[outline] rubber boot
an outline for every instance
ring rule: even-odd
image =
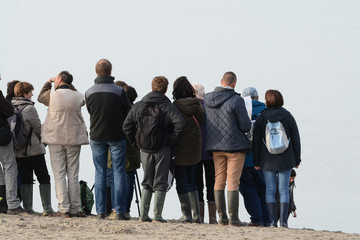
[[[225,194],[224,190],[214,190],[214,194],[215,200],[216,208],[218,212],[219,218],[218,224],[223,226],[227,225],[229,220],[227,215],[226,208],[225,198]]]
[[[208,204],[209,220],[209,224],[218,224],[217,220],[216,219],[216,209],[215,202],[213,201],[209,201]]]
[[[143,188],[141,195],[141,199],[140,214],[139,221],[142,222],[150,222],[153,220],[148,216],[148,212],[149,212],[152,195],[153,194],[152,191],[147,189]]]
[[[289,203],[280,203],[280,227],[288,228],[287,220],[288,220]]]
[[[266,203],[269,217],[270,221],[270,227],[272,228],[276,228],[277,226],[277,220],[276,207],[276,203],[274,202],[272,203]]]
[[[190,197],[189,193],[184,194],[178,195],[181,207],[182,215],[182,217],[176,221],[186,223],[191,223],[193,222],[192,217],[191,206]]]
[[[162,218],[162,213],[165,200],[166,192],[159,191],[155,191],[154,208],[154,220],[152,221],[157,222],[165,223],[167,222],[166,220]]]
[[[199,202],[198,191],[191,191],[193,192],[189,192],[191,206],[192,212],[193,222],[198,223],[202,223],[200,215],[200,207]]]
[[[237,190],[233,191],[227,191],[228,208],[229,214],[229,225],[234,226],[247,226],[247,223],[243,222],[241,222],[238,215],[239,201],[239,191]]]
[[[5,213],[6,215],[8,208],[6,197],[6,189],[5,185],[0,185],[0,199],[1,197],[0,204],[0,213]]]
[[[200,214],[201,222],[204,223],[204,202],[199,202],[200,210]]]
[[[51,205],[51,185],[49,184],[40,184],[39,186],[39,190],[42,203],[43,209],[43,216],[50,216],[54,214],[54,212]]]
[[[33,208],[33,185],[31,184],[21,184],[20,186],[20,190],[22,198],[23,204],[23,208],[26,212],[31,214],[34,213]]]

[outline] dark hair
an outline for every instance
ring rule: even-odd
[[[14,88],[16,84],[20,82],[19,80],[14,80],[12,81],[7,83],[7,95],[14,95]]]
[[[168,83],[168,79],[166,77],[162,76],[156,76],[152,81],[152,91],[157,92],[163,93],[165,94],[167,90]]]
[[[127,94],[130,102],[133,103],[136,99],[138,96],[137,92],[136,92],[135,88],[134,88],[131,86],[126,85],[126,86],[123,87]]]
[[[72,84],[73,78],[73,76],[67,71],[63,71],[59,73],[59,75],[62,81],[67,84],[69,85]]]
[[[111,74],[112,69],[112,65],[109,60],[105,59],[101,59],[96,63],[96,67],[95,69],[98,76],[110,76]]]
[[[282,94],[277,90],[267,90],[265,94],[265,102],[267,107],[270,108],[278,106],[283,106],[284,102]]]
[[[172,91],[173,98],[174,100],[182,98],[192,97],[196,97],[195,96],[196,91],[188,80],[187,77],[183,76],[176,79],[173,85],[173,93]]]
[[[293,168],[291,171],[290,177],[296,177],[296,172]]]
[[[234,73],[230,71],[228,72],[226,72],[223,77],[222,79],[223,83],[227,86],[229,86],[235,82],[237,81],[237,77],[236,77],[235,73]]]
[[[123,87],[128,86],[128,84],[126,82],[122,81],[115,81],[114,83],[119,86],[125,88]]]
[[[34,89],[33,85],[27,82],[20,82],[15,85],[14,90],[15,97],[24,97],[24,94],[28,94],[30,92],[34,90]]]

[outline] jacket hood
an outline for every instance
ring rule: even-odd
[[[230,98],[237,94],[239,94],[234,91],[234,89],[225,88],[221,87],[216,87],[214,91],[214,92],[209,93],[205,94],[204,98],[205,104],[207,107],[214,108],[218,108],[225,102]]]
[[[257,100],[252,100],[252,106],[253,108],[260,107],[265,107],[266,109],[266,105],[264,103]]]
[[[16,107],[16,106],[25,105],[34,105],[35,103],[28,99],[23,97],[19,97],[17,98],[16,98],[11,101],[12,105]]]
[[[157,92],[150,92],[142,98],[142,101],[145,103],[163,103],[170,102],[170,100],[163,93]]]
[[[288,112],[285,108],[281,107],[274,107],[272,108],[268,108],[262,111],[261,114],[264,117],[269,121],[271,122],[275,122],[280,121],[288,116],[289,116],[290,112]]]
[[[108,83],[114,83],[114,80],[115,78],[111,76],[99,76],[94,80],[95,84]]]
[[[183,98],[175,100],[174,103],[178,108],[180,111],[186,115],[194,115],[198,113],[199,111],[200,102],[198,98],[194,97],[192,98]]]

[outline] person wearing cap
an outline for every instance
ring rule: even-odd
[[[247,211],[250,216],[251,221],[248,226],[269,226],[269,217],[267,211],[265,196],[266,187],[264,177],[262,170],[256,170],[252,162],[253,158],[253,154],[251,150],[246,156],[243,171],[240,180],[240,185],[239,190],[242,195],[244,200],[244,204]],[[251,97],[252,101],[252,111],[251,120],[256,120],[259,114],[266,108],[265,104],[259,101],[259,97],[256,88],[252,87],[248,87],[243,90],[242,95],[244,97]]]

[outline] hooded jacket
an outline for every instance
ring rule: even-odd
[[[206,131],[207,135],[206,150],[212,152],[212,151],[235,152],[247,152],[250,146],[250,142],[244,133],[248,132],[251,128],[251,122],[248,115],[243,98],[232,89],[222,87],[218,87],[212,92],[204,95],[206,120]]]
[[[204,113],[203,108],[200,103],[199,99],[195,98],[184,98],[178,99],[174,101],[174,105],[179,109],[185,121],[185,126],[179,140],[179,144],[174,162],[174,164],[179,165],[193,165],[198,163],[201,159],[202,142],[200,125],[203,121]]]
[[[126,135],[129,142],[132,146],[137,146],[136,139],[135,137],[137,132],[137,120],[143,108],[149,103],[158,105],[163,116],[164,122],[164,130],[166,133],[164,141],[164,145],[175,146],[182,131],[184,126],[184,120],[179,111],[174,104],[172,104],[168,98],[162,93],[158,92],[150,92],[139,102],[136,103],[131,109],[124,122],[123,126],[123,130]],[[143,151],[147,152],[146,150],[142,149]]]
[[[12,103],[15,108],[26,105],[22,112],[23,123],[27,133],[29,134],[32,128],[32,133],[30,139],[29,145],[27,147],[27,155],[24,154],[26,146],[20,149],[14,149],[14,153],[16,158],[23,158],[35,156],[47,153],[46,152],[45,147],[41,141],[41,122],[37,112],[32,101],[23,97],[19,97],[12,100]]]
[[[9,101],[4,97],[1,90],[0,91],[0,127],[3,127],[7,125],[7,118],[11,116],[13,116],[12,115],[14,111],[13,107]]]
[[[263,170],[268,171],[284,171],[289,170],[296,166],[300,164],[301,160],[300,155],[301,149],[300,142],[300,138],[296,122],[293,116],[285,108],[281,107],[273,107],[264,110],[257,119],[255,123],[253,138],[253,157],[254,155],[253,164],[256,166],[260,166]],[[264,143],[265,135],[265,129],[267,124],[267,120],[271,122],[275,122],[280,121],[285,129],[287,137],[290,139],[289,146],[283,153],[274,155],[269,153]]]

